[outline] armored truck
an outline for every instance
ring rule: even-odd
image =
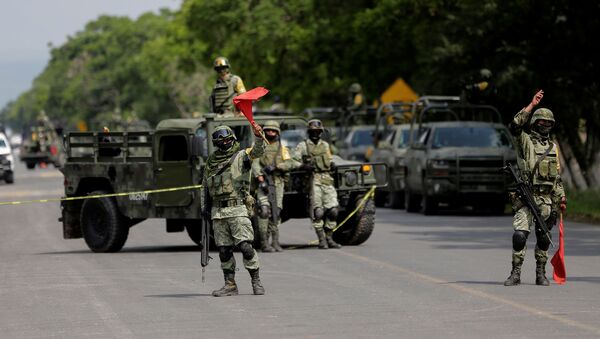
[[[128,236],[129,228],[148,218],[166,219],[166,232],[181,232],[186,230],[192,240],[199,244],[201,235],[201,195],[198,187],[206,159],[214,149],[210,137],[216,127],[225,123],[233,129],[242,147],[250,147],[253,139],[252,130],[244,117],[221,117],[210,113],[196,119],[172,119],[161,121],[153,131],[117,132],[72,132],[67,135],[65,141],[67,160],[61,171],[64,175],[65,197],[79,197],[89,195],[101,197],[78,200],[65,200],[61,202],[63,234],[65,239],[84,238],[89,248],[95,252],[115,252],[123,248]],[[385,180],[378,182],[373,173],[378,170],[386,171],[375,164],[366,164],[344,161],[336,157],[333,174],[341,208],[340,222],[360,206],[357,211],[334,235],[336,241],[348,245],[357,245],[367,240],[373,230],[375,209],[372,198],[360,203],[373,186],[385,186]],[[285,190],[282,222],[292,218],[308,218],[308,200],[304,177],[308,174],[299,170],[291,173]],[[256,116],[255,120],[260,124],[268,120],[280,121],[283,139],[286,135],[295,136],[306,129],[306,120],[300,117],[286,116]],[[194,188],[158,193],[145,193],[152,190],[194,186]],[[114,196],[102,196],[122,192],[138,192],[130,194]],[[293,140],[283,140],[290,147],[295,147]]]

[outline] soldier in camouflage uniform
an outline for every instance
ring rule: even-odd
[[[282,210],[285,179],[287,174],[292,168],[294,164],[289,152],[288,148],[282,145],[279,139],[280,133],[280,126],[278,122],[273,120],[265,121],[263,128],[266,137],[269,142],[262,157],[253,161],[253,173],[259,184],[259,188],[257,191],[259,210],[258,214],[259,218],[259,228],[263,252],[283,251],[279,241],[279,230],[280,218],[274,223],[271,217],[272,209],[268,198],[269,188],[265,175],[269,175],[273,180],[276,193],[276,206],[279,211]],[[269,234],[272,236],[272,246],[268,242]]]
[[[253,229],[249,216],[250,194],[251,165],[253,160],[262,156],[264,152],[264,144],[261,137],[257,137],[253,147],[245,150],[240,150],[240,146],[232,130],[227,126],[218,126],[212,134],[213,145],[217,148],[215,152],[209,156],[204,172],[203,179],[204,195],[202,200],[203,204],[203,217],[212,218],[215,241],[218,248],[221,265],[224,274],[225,284],[221,289],[213,291],[212,295],[217,297],[224,296],[237,295],[238,291],[235,279],[236,262],[233,254],[234,246],[238,247],[243,256],[244,265],[250,274],[254,294],[259,295],[265,294],[259,278],[259,258],[252,245],[253,239]],[[262,129],[258,126],[254,130],[255,136],[261,136]]]
[[[233,97],[246,92],[242,79],[238,76],[230,73],[230,65],[228,61],[225,57],[217,57],[214,62],[214,70],[218,73],[218,77],[210,98],[211,108],[212,112],[221,114],[232,115],[236,112],[233,102]]]
[[[566,198],[559,171],[557,147],[551,140],[549,135],[555,121],[552,113],[549,109],[543,108],[538,109],[531,115],[533,108],[538,105],[543,97],[543,91],[540,90],[534,97],[529,105],[516,114],[513,120],[508,127],[515,138],[518,154],[518,165],[525,180],[529,181],[534,197],[542,216],[550,229],[555,225],[559,207],[563,212],[566,208]],[[520,284],[520,274],[526,251],[526,242],[532,226],[535,227],[532,215],[529,208],[513,197],[513,208],[515,212],[513,220],[514,233],[513,235],[512,272],[503,285],[511,286]],[[548,249],[551,242],[546,235],[536,230],[536,237],[537,241],[535,250],[536,268],[536,284],[546,286],[550,284],[545,275],[545,266],[548,259]],[[529,120],[530,131],[526,132],[523,128]]]
[[[334,180],[330,173],[333,166],[331,150],[329,144],[320,138],[324,130],[321,120],[313,119],[308,122],[308,128],[307,133],[309,138],[297,145],[294,156],[294,161],[302,169],[311,171],[313,180],[310,187],[313,204],[313,218],[312,222],[319,240],[319,248],[323,249],[330,248],[340,248],[341,246],[333,240],[332,235],[335,228],[339,207],[336,190],[334,186]]]

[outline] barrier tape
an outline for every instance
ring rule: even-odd
[[[4,202],[0,202],[0,206],[5,205],[15,205],[31,203],[38,203],[55,202],[77,200],[90,199],[107,197],[111,197],[126,196],[138,194],[148,194],[186,190],[196,189],[202,187],[202,185],[194,185],[190,186],[184,186],[172,188],[157,189],[151,190],[140,191],[120,193],[116,193],[97,195],[78,196],[74,197],[54,198],[47,199],[29,200],[20,201]]]

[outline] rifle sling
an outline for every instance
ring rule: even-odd
[[[531,172],[530,173],[530,182],[533,186],[533,177],[536,171],[537,171],[540,164],[547,156],[554,146],[554,145],[550,140],[549,142],[549,146],[541,157],[538,158]]]

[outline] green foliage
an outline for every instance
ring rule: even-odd
[[[567,192],[568,202],[567,217],[573,220],[600,223],[600,190],[596,189],[590,189],[583,191],[571,191]]]

